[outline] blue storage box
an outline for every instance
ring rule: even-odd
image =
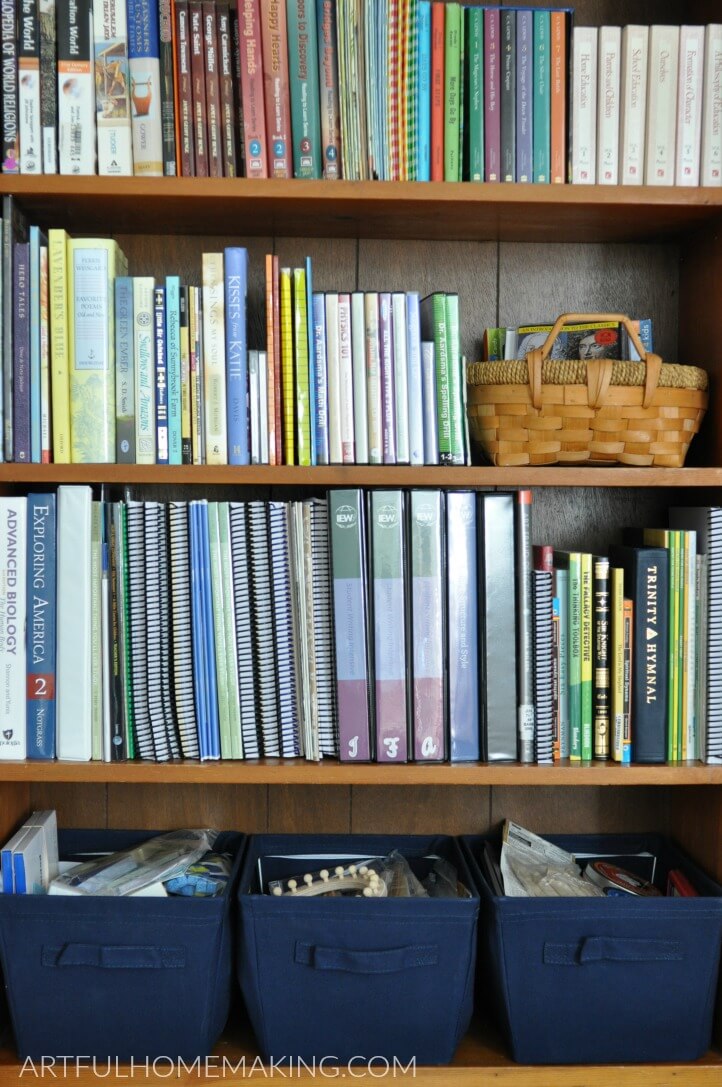
[[[450,1061],[472,1015],[478,901],[466,862],[452,837],[369,835],[258,835],[249,840],[240,883],[238,978],[261,1053],[266,1060],[321,1060],[347,1062],[353,1057],[381,1057],[434,1065]],[[368,857],[383,857],[395,848],[404,855],[420,879],[430,871],[430,857],[439,856],[451,862],[473,897],[466,899],[330,897],[326,898],[276,897],[262,893],[258,861],[262,862],[263,883]]]
[[[701,897],[522,898],[493,896],[477,862],[482,837],[463,837],[481,897],[478,994],[505,1033],[515,1061],[532,1064],[693,1061],[710,1047],[722,933],[722,890],[665,837],[648,835],[615,835],[547,836],[549,840],[570,853],[615,856],[623,867],[622,856],[647,851],[657,856],[656,884],[664,891],[669,869],[682,868]]]
[[[226,1023],[233,986],[232,910],[245,836],[224,832],[215,843],[217,851],[234,853],[233,879],[225,894],[217,899],[167,897],[0,896],[0,951],[17,1047],[21,1059],[66,1055],[128,1060],[166,1056],[191,1060],[209,1053]],[[60,831],[59,850],[61,859],[88,859],[87,854],[112,852],[137,845],[162,831]]]

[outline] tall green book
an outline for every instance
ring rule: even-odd
[[[581,737],[582,749],[581,756],[583,761],[590,761],[593,756],[593,565],[591,553],[581,553]]]
[[[484,39],[484,13],[482,7],[467,7],[465,11],[465,104],[466,127],[464,136],[466,177],[472,181],[484,181],[484,72],[483,61]]]
[[[306,289],[306,274],[304,268],[296,268],[293,272],[294,281],[293,300],[293,326],[296,390],[296,417],[297,463],[302,466],[311,466],[310,408],[307,296]]]
[[[582,718],[581,695],[582,651],[582,625],[581,620],[582,598],[582,553],[554,550],[554,563],[568,572],[568,652],[567,663],[568,685],[569,751],[569,756],[574,762],[582,759]]]
[[[320,118],[320,100],[316,6],[314,0],[287,0],[287,25],[292,138],[294,177],[320,179],[322,175],[323,160]]]
[[[459,155],[460,121],[461,30],[461,4],[453,1],[445,4],[445,45],[444,68],[445,91],[444,96],[444,180],[449,181],[460,181]]]
[[[533,72],[532,84],[533,92],[533,181],[537,183],[550,183],[551,159],[550,147],[551,133],[551,92],[550,69],[550,11],[534,11]]]
[[[465,454],[464,427],[465,423],[464,400],[464,387],[462,369],[460,330],[459,299],[458,294],[446,294],[445,299],[448,349],[447,354],[450,424],[450,451],[452,464],[461,465],[465,464]]]
[[[423,299],[420,306],[422,341],[434,343],[436,377],[439,461],[443,464],[453,463],[451,451],[450,398],[448,359],[449,352],[446,299],[444,293],[438,292]]]

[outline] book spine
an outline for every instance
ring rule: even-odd
[[[683,620],[682,601],[683,588],[682,571],[682,532],[673,530],[669,535],[670,563],[670,604],[669,619],[670,633],[668,642],[669,648],[669,719],[668,740],[669,746],[668,757],[669,761],[678,761],[680,757],[681,737],[680,689],[682,684],[680,650],[683,640],[682,624]]]
[[[115,504],[106,501],[103,505],[104,525],[104,571],[108,582],[109,602],[109,615],[106,619],[106,625],[108,644],[108,662],[110,714],[110,748],[109,757],[111,761],[125,761],[128,757],[124,724],[123,683],[122,668],[121,619],[120,612],[122,595],[118,549],[118,527],[115,512]]]
[[[351,338],[353,385],[353,427],[355,463],[369,464],[366,352],[365,307],[364,295],[356,291],[351,297]]]
[[[30,289],[29,246],[28,242],[16,242],[14,248],[13,271],[13,393],[12,402],[13,424],[13,460],[22,463],[31,463],[30,406]]]
[[[634,602],[630,599],[624,599],[624,667],[623,690],[623,730],[622,763],[626,765],[630,764],[633,749],[631,724],[632,716],[632,694],[634,651],[633,645],[634,631]]]
[[[190,0],[189,9],[191,66],[195,171],[196,176],[209,177],[208,132],[208,125],[206,91],[205,50],[203,27],[203,13],[201,0]]]
[[[307,316],[306,273],[304,268],[296,268],[293,273],[293,334],[295,383],[297,463],[302,466],[311,466],[310,413],[310,394]]]
[[[130,73],[131,77],[132,126],[134,174],[144,176],[163,176],[163,136],[161,114],[161,96],[159,92],[161,85],[158,0],[128,0],[128,28]]]
[[[677,104],[679,43],[679,27],[651,26],[649,32],[647,110],[645,161],[645,183],[651,185],[673,185],[675,173],[675,139]]]
[[[478,576],[479,642],[479,684],[482,714],[482,759],[489,761],[509,761],[517,758],[517,664],[515,588],[516,575],[514,495],[480,494],[477,499],[478,509]]]
[[[597,133],[597,184],[617,185],[619,178],[619,145],[621,58],[621,29],[617,27],[601,27],[599,32],[598,84]]]
[[[574,552],[569,555],[569,683],[570,757],[574,762],[582,759],[582,728],[581,688],[582,632],[581,613],[582,601],[581,568],[581,553]]]
[[[315,398],[316,410],[313,422],[316,434],[317,464],[329,464],[328,382],[327,376],[326,341],[326,315],[324,294],[314,293],[312,301],[312,313],[314,340],[316,392]]]
[[[533,102],[533,11],[518,11],[516,27],[516,179],[520,182],[531,182],[533,178],[533,128],[532,124]]]
[[[369,761],[371,757],[372,686],[368,642],[368,578],[364,524],[364,494],[359,490],[331,490],[329,494],[329,513],[333,594],[334,628],[339,735],[339,758],[343,761]]]
[[[217,502],[208,502],[209,565],[211,600],[210,613],[213,625],[215,655],[216,659],[216,688],[219,724],[220,756],[225,759],[232,758],[233,754],[230,726],[230,712],[226,665],[225,628],[221,572],[220,540]]]
[[[420,318],[420,301],[418,292],[406,292],[406,325],[408,388],[409,450],[409,460],[412,465],[424,465],[424,421]]]
[[[593,753],[593,607],[592,555],[582,552],[581,559],[581,709],[581,761],[590,761]]]
[[[365,332],[367,392],[369,464],[383,464],[383,395],[381,375],[381,362],[379,328],[379,295],[373,291],[365,294]]]
[[[516,18],[517,14],[515,9],[501,10],[500,15],[500,103],[501,123],[500,168],[502,180],[512,182],[516,180],[516,151],[517,143],[516,120],[516,90],[517,68],[516,45]]]
[[[459,163],[459,128],[460,124],[459,109],[460,72],[461,56],[461,5],[452,0],[445,4],[445,45],[444,68],[444,181],[456,181],[460,180]]]
[[[52,410],[53,458],[55,463],[70,463],[71,452],[70,431],[69,368],[67,270],[66,231],[54,228],[49,230],[49,280],[50,326],[52,369]]]
[[[396,463],[396,420],[394,374],[392,312],[390,294],[381,292],[379,296],[379,347],[382,402],[383,463],[388,464]]]
[[[622,29],[622,53],[620,135],[620,184],[642,185],[644,180],[647,78],[649,30],[648,26],[630,25]]]
[[[353,386],[353,372],[351,316],[351,302],[350,295],[343,293],[338,295],[338,345],[340,408],[340,435],[342,463],[355,464],[355,452]]]
[[[259,405],[260,427],[260,463],[269,465],[268,412],[268,360],[266,351],[259,351]]]
[[[41,463],[41,397],[42,391],[41,378],[40,337],[41,324],[40,313],[40,229],[32,224],[29,233],[29,380],[30,396],[30,462]]]
[[[326,180],[335,180],[341,176],[341,139],[337,50],[336,6],[333,0],[315,0],[318,42],[322,174]]]
[[[265,262],[265,286],[266,350],[268,362],[268,420],[269,442],[269,463],[274,466],[277,462],[276,451],[275,414],[275,375],[273,363],[275,351],[274,300],[273,255],[266,253]]]
[[[611,599],[611,635],[610,652],[611,674],[611,711],[610,715],[611,729],[610,756],[613,760],[621,763],[623,759],[624,729],[624,570],[614,566],[610,571]]]
[[[701,129],[705,26],[682,26],[679,30],[679,51],[677,121],[677,143],[675,181],[678,186],[698,186],[700,182]]]
[[[550,57],[550,92],[551,96],[550,115],[550,181],[555,184],[564,184],[567,179],[567,110],[568,92],[567,27],[570,16],[564,11],[551,11],[550,18],[551,52]]]
[[[195,176],[194,121],[193,108],[193,93],[191,63],[190,28],[188,5],[188,0],[174,0],[175,8],[176,30],[175,46],[177,57],[177,82],[179,121],[179,163],[181,176]]]
[[[168,392],[168,437],[169,465],[182,465],[182,419],[180,320],[180,280],[178,276],[167,276],[165,288],[166,323],[167,384]]]
[[[293,323],[291,270],[283,267],[280,271],[281,351],[282,384],[283,437],[284,463],[291,465],[296,464],[295,433],[295,382],[293,348]],[[337,330],[337,320],[335,326]]]
[[[445,151],[444,146],[444,105],[445,83],[444,61],[445,55],[445,4],[437,0],[431,4],[431,107],[430,124],[431,154],[430,175],[432,181],[444,180]]]
[[[596,178],[597,70],[598,48],[598,29],[589,27],[576,27],[573,32],[572,45],[572,184],[593,184]]]
[[[594,758],[605,760],[610,758],[611,706],[611,666],[610,569],[608,560],[594,560],[593,577],[593,695],[593,746]]]
[[[371,530],[373,574],[374,658],[377,762],[406,762],[408,757],[407,682],[406,575],[404,554],[405,546],[404,499],[401,491],[372,491],[371,496]]]
[[[241,0],[238,6],[239,44],[244,159],[246,176],[250,178],[268,178],[268,167],[265,112],[268,107],[264,103],[264,64],[265,42],[262,47],[261,32],[261,0]]]
[[[417,46],[418,50],[417,63],[418,80],[417,89],[418,98],[416,107],[418,131],[416,177],[420,181],[429,181],[431,168],[431,86],[432,72],[431,49],[431,0],[417,0]]]
[[[191,384],[190,363],[189,308],[188,287],[181,287],[179,303],[179,315],[180,329],[179,333],[181,366],[181,447],[182,464],[192,464]]]
[[[306,350],[308,363],[309,383],[309,413],[310,457],[312,466],[317,465],[317,454],[314,421],[316,413],[316,386],[314,337],[312,325],[313,293],[313,278],[312,261],[310,256],[305,257],[305,311],[304,315],[306,336]]]
[[[94,5],[95,70],[98,173],[102,175],[133,175],[133,160],[127,25],[126,0],[109,0],[108,3]]]
[[[696,643],[697,621],[697,537],[695,532],[684,532],[685,539],[686,571],[685,596],[685,637],[684,641],[685,663],[685,684],[684,701],[687,724],[686,735],[686,746],[682,752],[682,759],[699,759],[699,723],[696,716],[696,663],[698,648]]]
[[[58,169],[57,131],[58,87],[56,15],[56,0],[39,0],[40,64],[40,91],[42,134],[42,151],[43,173],[48,174],[56,173]]]
[[[116,343],[115,347],[116,417],[116,463],[136,463],[136,449],[135,430],[136,426],[133,348],[133,283],[131,278],[118,276],[115,280],[115,321]]]
[[[168,380],[167,365],[167,351],[165,317],[165,288],[156,286],[154,292],[154,337],[156,417],[156,463],[161,464],[169,464]]]
[[[268,143],[268,172],[271,177],[288,178],[293,177],[293,146],[290,104],[290,81],[286,0],[268,0],[267,4],[261,4],[262,26],[264,89],[265,99],[265,126]]]
[[[446,496],[446,589],[448,613],[448,685],[450,760],[454,762],[478,761],[480,756],[478,638],[477,599],[477,515],[475,494],[468,492],[449,492]]]
[[[92,60],[92,0],[79,0],[76,4],[59,4],[57,8],[58,94],[58,133],[60,173],[74,175],[95,174],[95,85]],[[6,141],[4,164],[9,153]],[[5,70],[3,76],[3,91],[5,88]]]
[[[316,20],[316,0],[287,0],[288,55],[289,59],[289,88],[293,141],[293,168],[295,177],[318,178],[322,177],[323,161],[319,100],[318,44]]]
[[[204,421],[202,386],[202,332],[200,288],[190,286],[188,315],[189,325],[190,383],[192,464],[201,464],[205,462]]]
[[[273,369],[275,397],[273,403],[273,409],[275,416],[276,458],[277,465],[283,463],[283,438],[282,421],[283,399],[282,360],[281,309],[281,298],[279,260],[278,256],[273,256],[272,260],[273,306]],[[271,366],[271,355],[269,354],[268,364],[270,372]],[[271,406],[269,401],[269,412]]]
[[[438,443],[439,426],[436,397],[436,368],[434,343],[421,341],[421,350],[422,380],[423,390],[424,464],[431,465],[440,463]]]
[[[163,159],[163,172],[165,176],[177,176],[175,104],[172,0],[158,0],[159,24],[159,58],[161,105],[160,109]]]
[[[413,490],[410,495],[410,546],[411,604],[413,752],[415,761],[442,761],[446,756],[445,681],[444,651],[445,645],[445,596],[443,556],[444,520],[443,496],[441,492]]]
[[[40,302],[39,306],[40,328],[40,379],[41,383],[40,404],[41,453],[41,463],[48,463],[52,462],[51,393],[50,353],[49,276],[49,260],[47,243],[40,246]]]
[[[135,390],[135,431],[136,463],[141,464],[156,464],[155,382],[153,339],[154,317],[154,297],[155,281],[150,277],[133,277],[134,358]]]
[[[247,390],[248,379],[247,368],[247,301],[248,253],[245,248],[230,247],[225,250],[224,259],[226,322],[227,408],[227,424],[229,463],[233,465],[249,464]]]
[[[706,27],[702,111],[701,162],[700,179],[702,186],[715,186],[722,185],[722,24],[712,24]]]
[[[438,427],[438,446],[440,463],[452,463],[451,446],[451,416],[449,379],[447,317],[445,296],[440,292],[421,300],[422,339],[434,344],[434,355],[436,371],[436,400]]]
[[[550,37],[551,33],[550,12],[543,11],[534,11],[533,69],[533,179],[535,183],[549,183],[551,172],[551,96],[550,73]]]
[[[40,47],[38,13],[38,0],[19,0],[17,26],[18,96],[20,172],[24,174],[42,174],[42,147],[40,81]]]
[[[450,463],[462,466],[465,462],[464,421],[465,417],[464,394],[462,387],[462,366],[460,338],[459,298],[457,294],[446,294],[445,299],[445,307],[447,342],[448,393],[450,421]]]
[[[19,124],[18,59],[18,47],[16,17],[16,0],[0,0],[0,41],[2,45],[2,116],[3,124],[2,155],[2,173],[20,173]]]
[[[223,177],[223,161],[221,127],[221,105],[216,8],[213,0],[203,0],[202,15],[205,68],[205,82],[207,133],[208,174],[212,177]]]
[[[558,669],[558,750],[555,757],[562,759],[569,759],[570,751],[569,705],[569,570],[556,568],[554,572],[553,593],[559,604]]]
[[[501,138],[500,75],[501,70],[500,57],[500,13],[498,9],[484,9],[484,87],[485,115],[484,122],[485,144],[485,180],[489,182],[499,181],[501,176]]]
[[[219,74],[220,82],[221,139],[223,166],[223,177],[239,177],[236,150],[236,113],[234,89],[233,47],[230,10],[228,3],[217,3],[217,9]]]
[[[23,565],[27,544],[27,499],[23,497],[1,497],[0,502],[0,655],[2,681],[0,685],[0,760],[25,759],[27,754],[26,643],[25,639],[27,587]]]
[[[227,437],[227,409],[225,342],[224,288],[223,253],[204,253],[203,258],[203,351],[205,414],[205,439],[206,464],[228,464]]]
[[[410,460],[409,431],[409,399],[408,376],[407,329],[406,296],[401,293],[394,293],[391,297],[395,406],[396,450],[396,462],[408,464]]]
[[[250,427],[250,463],[257,465],[260,461],[260,422],[259,361],[259,352],[251,349],[248,353],[248,362],[249,388],[248,392]]]
[[[516,515],[516,596],[518,624],[517,631],[517,727],[519,762],[530,763],[534,761],[535,735],[533,682],[533,637],[531,572],[532,565],[531,511],[532,493],[528,490],[517,491]]]
[[[28,538],[26,599],[29,620],[26,633],[27,678],[27,758],[48,760],[55,758],[55,708],[56,596],[56,500],[54,494],[33,494],[27,498],[27,534]]]

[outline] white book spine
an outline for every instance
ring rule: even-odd
[[[151,277],[134,277],[133,284],[134,344],[136,455],[137,464],[155,464],[156,458],[155,364],[153,324],[155,280]]]
[[[383,456],[382,392],[381,383],[379,342],[378,293],[372,292],[365,295],[365,338],[367,391],[369,464],[382,464]]]
[[[619,178],[619,135],[620,113],[621,63],[621,28],[609,26],[599,29],[598,88],[597,135],[597,184],[617,185]]]
[[[631,24],[622,30],[622,57],[620,139],[620,168],[622,184],[641,185],[644,179],[644,158],[649,27]]]
[[[206,434],[205,443],[207,464],[223,465],[227,463],[227,435],[224,295],[224,272],[223,253],[205,253],[202,260],[203,272],[203,354]]]
[[[75,21],[71,21],[70,34],[70,48],[67,56],[58,56],[58,137],[60,173],[68,175],[95,175],[96,160],[95,83],[92,59],[93,22],[92,7],[88,9],[88,28],[80,28],[77,23],[78,16],[85,10],[84,5],[79,13],[76,4]],[[88,47],[88,53],[83,49],[76,51],[75,42]],[[71,13],[74,5],[69,5]]]
[[[325,298],[326,314],[328,407],[329,445],[329,459],[332,464],[342,464],[341,423],[341,382],[339,352],[339,297],[337,293],[328,293]]]
[[[368,420],[366,366],[365,317],[364,297],[362,293],[357,292],[351,295],[351,325],[352,347],[353,389],[354,419],[355,457],[356,463],[365,464],[369,462],[368,439]]]
[[[596,177],[596,126],[598,29],[593,27],[576,27],[573,32],[572,101],[572,182],[576,184],[594,184]]]
[[[25,174],[42,174],[42,134],[40,96],[40,53],[38,11],[37,2],[21,4],[18,10],[18,92],[20,159],[20,173]]]
[[[701,185],[706,186],[722,186],[722,24],[711,24],[706,26],[702,116],[701,163]]]
[[[248,354],[249,378],[250,435],[251,439],[251,464],[258,464],[260,455],[260,435],[259,420],[260,398],[258,364],[258,350],[251,350]]]
[[[91,538],[92,492],[90,486],[60,486],[58,490],[57,526],[57,755],[59,759],[89,761],[92,753],[92,670],[91,647]]]
[[[406,295],[401,293],[393,293],[392,298],[392,322],[396,424],[396,462],[410,464],[409,425],[408,364]]]
[[[133,174],[133,155],[129,85],[129,69],[126,0],[105,0],[94,5],[94,43],[96,94],[98,174],[129,176]]]
[[[351,330],[351,302],[349,294],[340,294],[338,304],[338,342],[340,385],[340,417],[342,462],[346,464],[355,464],[353,381],[352,339]]]
[[[259,351],[259,359],[258,363],[259,377],[260,434],[260,447],[259,451],[260,463],[269,464],[268,405],[268,368],[266,351]]]
[[[419,295],[415,292],[409,292],[406,297],[407,323],[407,351],[409,430],[409,441],[410,463],[416,465],[424,465],[424,422],[420,319],[419,304]]]
[[[701,132],[704,54],[705,46],[705,26],[682,26],[680,30],[679,49],[677,127],[677,143],[675,181],[678,186],[698,186],[700,182]]]
[[[676,141],[677,99],[679,48],[679,27],[655,25],[650,27],[648,61],[647,118],[645,158],[645,184],[660,186],[673,185]]]
[[[26,759],[26,560],[27,502],[26,497],[1,497],[0,502],[0,662],[2,669],[0,712],[0,760]]]
[[[422,342],[421,346],[422,366],[423,393],[424,431],[424,463],[428,465],[439,464],[437,399],[436,380],[435,347],[434,342]]]

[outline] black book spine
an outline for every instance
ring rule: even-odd
[[[174,176],[178,175],[176,146],[175,115],[173,44],[173,23],[171,6],[171,0],[159,0],[159,47],[161,94],[161,115],[163,158],[163,171],[165,176]]]
[[[516,179],[516,9],[501,10],[502,71],[501,90],[501,168],[502,180],[513,183]]]

